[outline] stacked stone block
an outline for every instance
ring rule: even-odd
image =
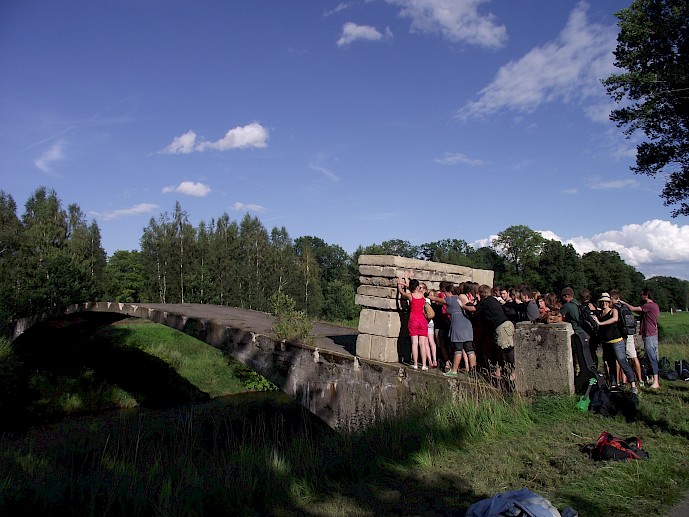
[[[359,259],[360,286],[357,290],[356,303],[362,307],[357,342],[357,356],[384,362],[401,362],[410,346],[407,328],[408,309],[406,300],[400,298],[397,289],[397,278],[404,277],[405,271],[413,272],[414,278],[425,283],[429,289],[437,290],[442,280],[458,283],[465,281],[472,281],[492,286],[494,275],[492,271],[387,255],[361,255]]]

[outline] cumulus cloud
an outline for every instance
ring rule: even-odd
[[[178,193],[196,197],[204,197],[211,192],[211,188],[203,183],[198,183],[187,181],[183,181],[177,186],[167,186],[163,188],[162,193]]]
[[[566,239],[549,230],[537,231],[547,239],[557,240],[565,244],[571,244],[579,255],[594,251],[616,251],[625,262],[634,267],[648,277],[659,275],[672,276],[689,280],[689,225],[679,225],[665,220],[653,219],[640,224],[628,224],[617,230],[610,230],[588,237],[582,236]],[[492,241],[497,235],[475,241],[472,245],[475,249],[485,246],[491,246]]]
[[[533,49],[519,60],[510,62],[502,67],[493,81],[479,92],[479,98],[461,108],[457,115],[462,120],[490,115],[501,110],[508,110],[519,113],[530,113],[544,103],[555,102],[581,102],[585,100],[600,103],[605,94],[599,79],[607,76],[614,71],[614,57],[612,53],[616,45],[617,27],[589,23],[587,17],[587,3],[581,2],[573,10],[565,27],[554,41]],[[587,111],[585,106],[584,112],[595,119],[602,118],[600,111]]]
[[[459,153],[446,153],[440,158],[436,158],[435,162],[445,165],[449,165],[464,164],[474,166],[479,166],[483,164],[483,161],[476,159],[470,158],[463,154]]]
[[[608,250],[617,251],[628,264],[637,267],[648,265],[667,263],[680,263],[689,264],[689,225],[682,226],[663,220],[654,219],[640,224],[632,224],[623,226],[621,230],[612,230],[597,234],[589,238],[577,237],[569,240],[578,252],[599,251]]]
[[[460,42],[492,48],[498,48],[504,45],[507,38],[507,31],[504,25],[498,24],[493,14],[482,14],[478,12],[479,6],[488,0],[456,0],[452,3],[445,0],[388,0],[388,3],[401,7],[400,15],[411,19],[411,31],[434,34],[438,33],[444,38],[453,42]]]
[[[148,203],[141,203],[129,208],[121,209],[116,210],[100,214],[95,212],[94,215],[100,215],[104,221],[126,217],[142,215],[150,213],[158,209],[159,205]]]
[[[52,165],[56,162],[61,161],[65,159],[64,149],[65,145],[65,141],[59,141],[55,143],[38,158],[34,162],[37,168],[46,173],[52,173]]]
[[[237,201],[232,205],[232,209],[236,211],[254,212],[259,213],[264,213],[267,209],[261,205],[255,204],[247,204]]]
[[[224,137],[214,142],[199,138],[195,132],[191,130],[173,139],[172,143],[159,152],[165,154],[188,154],[194,152],[202,152],[206,150],[213,150],[224,151],[233,149],[252,148],[261,148],[266,147],[269,136],[268,130],[257,122],[231,129],[226,133]]]
[[[386,28],[385,34],[381,33],[374,27],[366,25],[358,25],[352,22],[348,22],[343,25],[342,34],[335,44],[339,47],[347,46],[353,42],[361,40],[368,41],[378,41],[392,38],[392,33],[389,28]]]

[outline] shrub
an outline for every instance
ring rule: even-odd
[[[278,339],[282,339],[290,341],[303,342],[307,341],[312,331],[312,325],[305,311],[300,311],[296,310],[296,303],[292,298],[281,291],[279,291],[271,296],[270,301],[271,311],[275,316],[275,320],[273,330]]]

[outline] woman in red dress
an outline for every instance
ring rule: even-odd
[[[412,355],[412,368],[418,369],[419,348],[421,353],[422,370],[428,370],[426,349],[427,351],[429,347],[428,342],[428,326],[426,318],[423,311],[425,299],[422,288],[417,279],[412,279],[408,281],[408,290],[406,290],[406,283],[409,274],[405,274],[405,280],[398,279],[398,291],[402,297],[410,301],[410,312],[408,328],[411,339]]]

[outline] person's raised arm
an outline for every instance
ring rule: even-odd
[[[620,303],[621,303],[628,307],[631,311],[635,312],[640,313],[642,312],[642,308],[639,306],[634,306],[620,299]]]
[[[470,312],[475,312],[476,308],[474,304],[469,301],[468,297],[464,294],[459,294],[461,295],[458,295],[460,306],[463,309]]]
[[[405,273],[405,278],[404,280],[398,277],[397,280],[397,285],[398,293],[403,297],[409,299],[411,299],[411,294],[407,291],[406,291],[408,284],[408,277],[406,271]]]
[[[446,299],[444,298],[439,297],[434,294],[429,294],[427,298],[432,302],[437,304],[440,305],[446,305],[447,303]]]

